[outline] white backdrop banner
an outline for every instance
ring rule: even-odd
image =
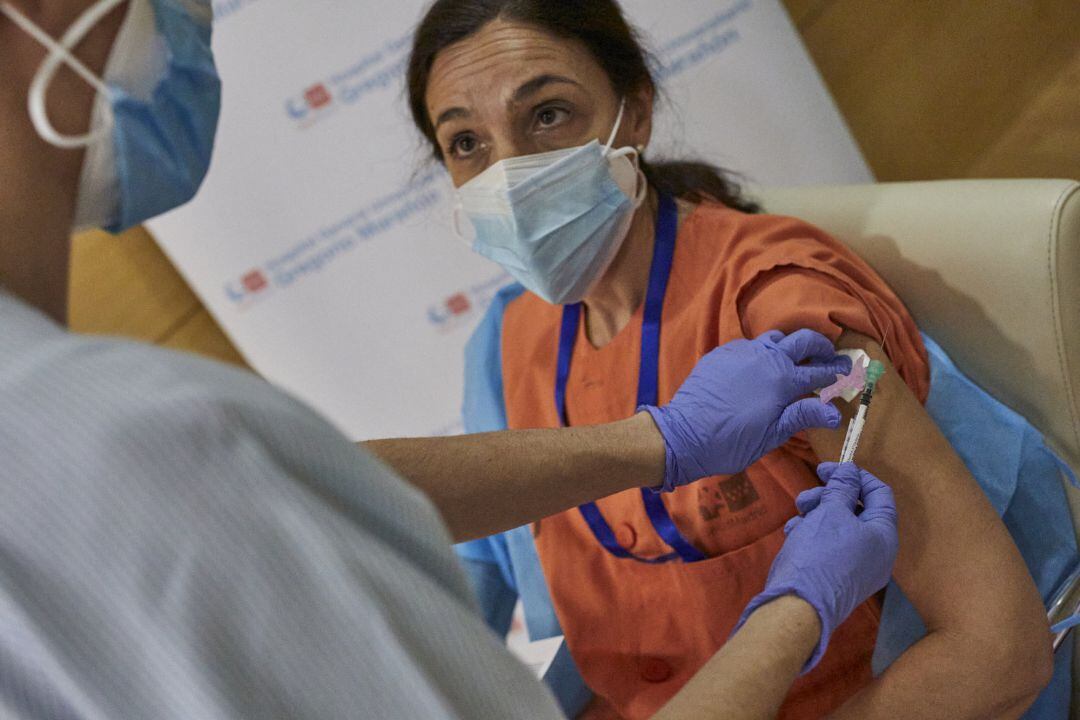
[[[409,118],[403,80],[413,30],[428,0],[216,0],[215,50],[224,84],[223,115],[210,175],[194,202],[151,223],[151,231],[250,363],[260,374],[319,409],[353,439],[450,433],[460,431],[464,343],[496,290],[508,280],[499,268],[469,251],[450,231],[450,181],[434,163]],[[872,177],[778,0],[626,0],[625,8],[659,59],[666,100],[660,107],[651,157],[675,156],[707,159],[740,172],[757,185],[865,182]]]

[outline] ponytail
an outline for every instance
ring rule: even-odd
[[[740,184],[733,179],[732,175],[711,164],[703,162],[679,161],[649,163],[642,159],[640,164],[647,181],[660,193],[693,202],[717,201],[730,208],[746,213],[758,213],[762,208],[755,202],[743,196]]]

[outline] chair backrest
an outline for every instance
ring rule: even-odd
[[[977,180],[888,183],[870,185],[768,189],[759,193],[767,212],[799,217],[817,225],[849,245],[884,277],[909,308],[920,327],[941,344],[961,369],[979,385],[1024,416],[1046,436],[1048,442],[1075,471],[1080,474],[1080,183],[1064,180]],[[1080,528],[1080,493],[1070,492],[1074,518]]]

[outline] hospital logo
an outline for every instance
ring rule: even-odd
[[[333,99],[329,91],[324,84],[320,83],[311,87],[304,93],[304,97],[308,105],[311,109],[316,110],[330,104]]]
[[[452,329],[451,325],[456,327],[458,321],[471,314],[475,304],[465,292],[459,292],[445,299],[442,303],[429,307],[428,312],[429,322],[440,329]]]
[[[270,283],[264,272],[260,269],[252,269],[237,280],[226,284],[225,291],[228,298],[241,309],[245,309],[266,294],[270,287]]]
[[[472,304],[467,296],[463,293],[457,293],[446,300],[445,305],[446,309],[453,315],[463,315],[472,309]]]
[[[463,315],[467,315],[472,308],[472,302],[466,294],[462,293],[457,293],[447,298],[441,304],[435,305],[428,309],[428,319],[434,325],[444,325],[455,318]]]
[[[427,307],[427,319],[433,329],[441,333],[448,333],[469,323],[478,315],[483,313],[491,306],[493,299],[500,288],[506,285],[510,278],[504,271],[471,286],[462,289]]]
[[[260,292],[268,287],[268,282],[264,274],[259,270],[254,270],[243,276],[241,280],[242,284],[246,290],[252,293]]]
[[[286,111],[289,117],[296,121],[303,127],[308,127],[318,118],[334,107],[334,96],[326,85],[320,82],[307,88],[300,95],[290,99],[286,103]]]

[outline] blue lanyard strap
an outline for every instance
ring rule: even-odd
[[[672,197],[660,196],[654,248],[643,318],[637,405],[657,405],[661,321],[665,295],[673,261],[677,224],[677,207]],[[616,539],[613,531],[594,502],[581,505],[579,510],[599,543],[614,556],[652,564],[664,563],[679,559],[688,562],[704,560],[705,556],[684,537],[675,524],[659,494],[648,488],[641,488],[642,499],[648,517],[657,533],[675,552],[655,558],[640,557],[623,548]],[[581,316],[581,303],[565,306],[561,326],[555,388],[555,400],[561,423],[569,425],[566,412],[566,389]]]

